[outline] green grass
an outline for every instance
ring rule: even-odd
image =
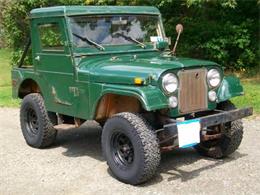
[[[11,53],[9,50],[5,49],[0,50],[0,107],[18,107],[20,102],[20,100],[15,100],[11,98],[11,78],[10,74],[11,68],[10,61]],[[236,97],[231,99],[234,104],[238,107],[253,106],[254,110],[254,113],[259,114],[260,114],[260,78],[255,76],[252,78],[246,78],[242,80],[242,83],[244,87],[245,94],[244,96]]]
[[[11,96],[12,92],[11,91],[11,78],[10,74],[11,68],[10,60],[11,54],[10,50],[4,49],[0,49],[0,107],[18,107],[20,101],[18,100],[12,99]]]
[[[256,78],[257,79],[248,79],[242,80],[242,84],[244,88],[245,95],[244,96],[236,97],[231,99],[234,104],[238,107],[240,108],[241,107],[252,106],[255,114],[260,114],[260,79]]]

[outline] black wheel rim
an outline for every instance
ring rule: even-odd
[[[114,133],[112,136],[111,142],[112,154],[113,159],[116,163],[117,164],[126,168],[129,167],[133,164],[134,160],[134,149],[131,140],[123,133]]]
[[[28,108],[27,111],[26,118],[26,122],[25,120],[26,124],[27,128],[26,128],[29,133],[33,135],[37,135],[39,128],[39,124],[37,115],[34,109],[32,108]]]

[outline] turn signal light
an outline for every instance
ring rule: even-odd
[[[142,78],[135,77],[137,78],[134,79],[134,83],[138,85],[141,85],[143,82]]]

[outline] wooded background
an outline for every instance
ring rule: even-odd
[[[161,10],[166,33],[174,41],[176,36],[175,27],[176,23],[182,23],[184,27],[184,31],[180,39],[178,47],[178,56],[192,57],[211,60],[217,62],[231,70],[245,71],[251,69],[258,70],[260,66],[259,61],[260,51],[259,47],[260,29],[259,23],[260,19],[259,11],[260,5],[260,0],[167,0],[70,0],[0,0],[0,47],[9,47],[13,49],[13,64],[18,60],[29,34],[28,18],[30,10],[34,8],[61,5],[146,5],[155,6]]]

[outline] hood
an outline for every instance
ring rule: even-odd
[[[83,58],[79,64],[80,71],[86,71],[90,74],[90,78],[93,82],[110,83],[129,84],[133,84],[134,78],[138,77],[143,79],[145,81],[150,79],[148,78],[153,78],[153,80],[158,80],[161,74],[166,71],[171,70],[175,71],[176,70],[185,68],[190,68],[210,66],[219,66],[216,63],[209,61],[187,58],[165,57],[158,55],[156,56],[153,52],[153,54],[132,55],[108,56],[96,57],[98,56]]]

